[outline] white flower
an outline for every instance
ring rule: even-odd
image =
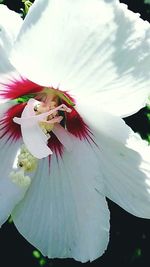
[[[82,262],[91,261],[102,255],[107,247],[109,236],[109,213],[105,197],[109,198],[134,215],[144,218],[150,218],[150,150],[147,144],[125,124],[121,118],[134,113],[145,105],[150,91],[150,58],[149,54],[150,44],[150,28],[149,23],[144,21],[117,0],[36,0],[29,12],[18,34],[19,27],[22,23],[18,16],[1,4],[0,9],[0,20],[1,30],[0,41],[1,61],[0,66],[1,98],[10,102],[1,105],[1,126],[0,158],[1,162],[0,195],[0,224],[4,222],[11,213],[15,224],[22,235],[45,255],[51,258],[73,258]],[[2,14],[7,18],[11,17],[14,24],[13,30],[4,24]],[[16,165],[19,170],[11,171]],[[25,145],[18,150],[24,141]],[[13,163],[15,154],[17,160]]]

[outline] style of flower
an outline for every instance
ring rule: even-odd
[[[0,225],[4,223],[11,213],[14,222],[20,233],[33,245],[50,258],[73,258],[81,262],[91,261],[101,256],[106,249],[109,239],[109,212],[105,197],[109,198],[130,213],[143,218],[150,218],[150,150],[148,144],[144,141],[127,126],[122,118],[132,114],[145,106],[150,90],[150,58],[149,54],[150,42],[150,28],[149,23],[140,19],[138,14],[133,13],[117,0],[36,0],[23,23],[19,15],[0,4],[0,85],[1,109],[0,118],[0,158],[1,162],[0,193]]]

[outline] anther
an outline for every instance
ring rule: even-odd
[[[13,171],[10,173],[10,177],[13,183],[17,184],[19,186],[23,187],[27,187],[29,186],[31,182],[31,178],[29,176],[25,175],[25,172],[31,172],[35,170],[36,169],[38,160],[33,156],[31,154],[24,145],[21,147],[20,154],[18,156],[18,160],[17,165],[19,168],[19,170]]]

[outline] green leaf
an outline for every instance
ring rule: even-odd
[[[150,4],[150,0],[144,0],[145,5],[146,4]]]
[[[40,252],[38,250],[34,250],[32,253],[35,258],[39,259],[41,256]]]
[[[32,2],[28,0],[22,0],[22,3],[24,3],[24,9],[22,10],[23,12],[24,18],[26,16],[29,10],[32,5]]]
[[[42,258],[39,262],[40,266],[44,266],[46,263],[46,262],[45,258]]]
[[[9,225],[10,224],[13,223],[13,220],[11,216],[10,216],[8,220]]]

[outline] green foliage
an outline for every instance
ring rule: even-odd
[[[11,216],[10,216],[8,220],[8,223],[11,224],[13,223],[13,220]]]
[[[27,0],[22,0],[22,3],[24,3],[24,9],[22,9],[23,15],[24,18],[27,14],[29,10],[32,5],[32,2]]]
[[[136,248],[134,252],[131,260],[132,262],[136,261],[142,256],[142,252],[141,248]]]
[[[32,253],[33,257],[37,259],[40,266],[44,266],[47,262],[46,260],[41,254],[38,250],[34,250]]]
[[[26,15],[27,14],[29,10],[30,6],[31,8],[32,2],[27,0],[22,0],[23,4],[24,2],[25,10]]]
[[[34,257],[37,259],[39,259],[41,256],[40,252],[36,250],[34,250],[32,254],[33,254],[33,258]]]
[[[44,266],[46,264],[46,260],[47,259],[43,258],[42,259],[41,258],[39,262],[40,266]]]
[[[144,0],[145,5],[146,4],[150,4],[150,0]]]

